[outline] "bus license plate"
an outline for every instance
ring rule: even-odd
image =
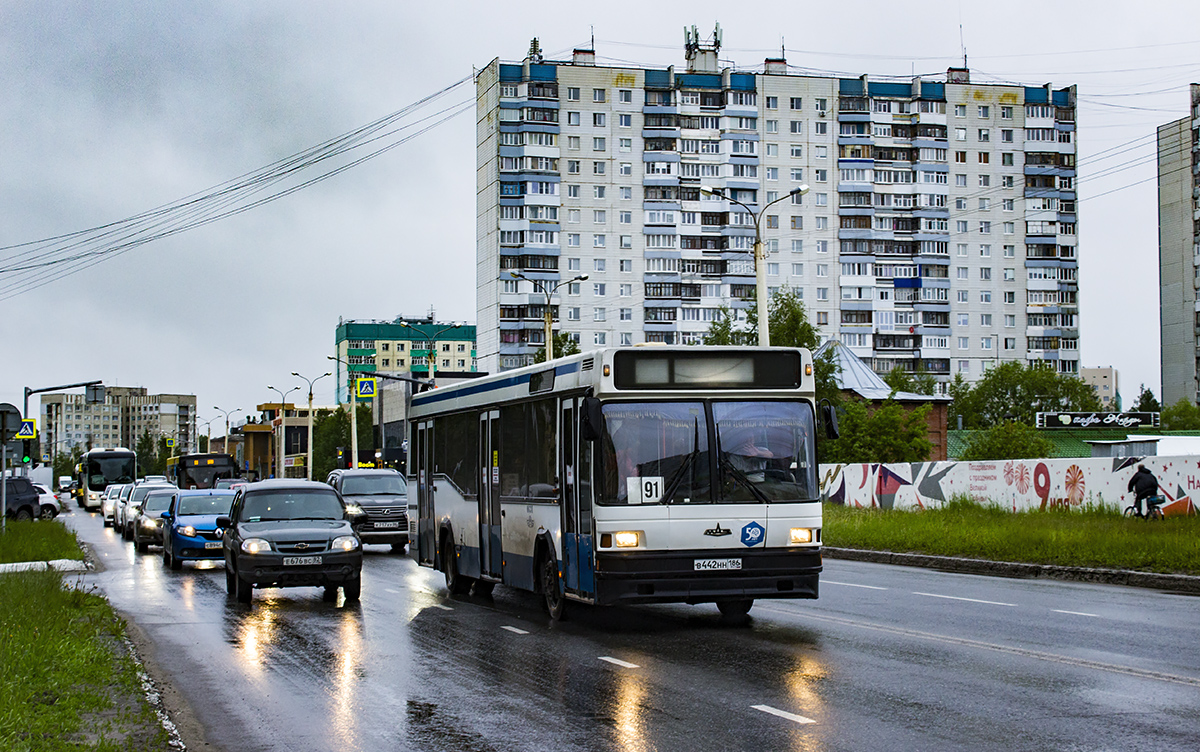
[[[374,529],[398,529],[400,524],[399,521],[392,521],[388,522],[378,522],[374,523]]]
[[[283,562],[284,566],[303,565],[318,565],[322,563],[322,557],[318,556],[303,556],[301,557],[284,557]]]
[[[694,559],[694,571],[733,570],[742,570],[742,560],[739,558],[731,558],[729,559]]]
[[[221,541],[205,541],[205,549],[220,549],[223,545]]]

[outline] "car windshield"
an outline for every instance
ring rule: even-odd
[[[226,515],[230,510],[233,494],[219,494],[221,495],[183,496],[180,499],[178,514],[182,516],[189,515]]]
[[[240,516],[241,520],[247,522],[262,522],[276,520],[296,520],[300,519],[339,520],[343,518],[344,512],[341,502],[332,490],[321,490],[279,489],[258,491],[247,495]]]
[[[145,500],[144,509],[145,512],[158,512],[165,511],[169,508],[171,500],[174,494],[171,492],[161,493],[163,492],[156,492],[148,495]]]
[[[350,475],[344,477],[341,491],[344,496],[355,495],[406,495],[406,483],[404,477],[395,473],[354,476]]]

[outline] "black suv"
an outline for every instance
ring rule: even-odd
[[[251,603],[253,587],[317,586],[325,588],[326,598],[333,599],[340,585],[346,601],[358,600],[361,589],[362,550],[360,541],[351,524],[359,516],[348,512],[340,496],[327,485],[311,481],[276,479],[247,484],[237,490],[229,515],[217,517],[216,526],[224,529],[223,546],[228,593],[243,603]]]
[[[347,504],[358,506],[365,515],[363,521],[355,524],[355,529],[364,543],[391,544],[393,552],[402,553],[409,541],[406,480],[399,472],[389,469],[336,469],[329,474],[327,482],[337,490]]]
[[[10,518],[21,520],[27,520],[32,519],[40,515],[40,497],[38,492],[27,478],[21,477],[5,477],[6,508],[5,513]]]

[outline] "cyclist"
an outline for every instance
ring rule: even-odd
[[[1158,484],[1156,477],[1140,463],[1137,470],[1131,478],[1128,484],[1128,491],[1136,493],[1134,505],[1139,516],[1145,516],[1142,510],[1142,500],[1157,496]]]

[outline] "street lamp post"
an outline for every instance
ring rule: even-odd
[[[208,445],[205,449],[207,453],[211,448],[211,424],[216,418],[209,419],[207,420],[199,418],[199,416],[195,416],[196,428],[196,448],[199,453],[199,433],[198,426],[202,424],[206,426],[206,432],[205,434],[209,439]]]
[[[300,386],[295,386],[285,391],[280,390],[268,385],[268,389],[277,393],[280,395],[280,407],[279,411],[280,431],[279,445],[277,459],[277,467],[276,478],[280,479],[284,478],[284,451],[285,429],[285,414],[286,396],[292,392],[300,389]]]
[[[302,379],[308,383],[308,415],[307,438],[306,475],[308,480],[312,481],[312,463],[313,449],[312,445],[313,427],[313,384],[322,378],[332,376],[332,372],[327,372],[313,379],[309,379],[296,372],[292,372],[292,375]]]
[[[701,187],[701,193],[718,197],[743,207],[755,220],[754,254],[756,281],[756,299],[758,322],[758,344],[762,347],[770,346],[769,327],[769,319],[766,278],[766,259],[761,236],[761,218],[766,209],[786,198],[807,193],[810,189],[806,183],[782,196],[768,203],[756,212],[748,205],[727,195],[720,188]]]
[[[432,358],[429,364],[430,367],[429,376],[431,382],[435,379],[436,375],[437,345],[437,338],[442,334],[453,329],[458,328],[462,325],[458,322],[453,322],[450,326],[442,328],[434,332],[430,337],[430,351],[432,354]],[[412,329],[422,336],[426,335],[417,327],[404,321],[400,321],[398,325]]]
[[[224,415],[226,431],[224,441],[224,449],[226,454],[230,454],[229,446],[230,440],[230,415],[243,411],[241,408],[234,409],[229,411],[225,411],[218,407],[214,406],[214,410]]]
[[[553,360],[553,341],[551,299],[552,295],[561,287],[575,282],[584,281],[589,278],[587,274],[578,275],[570,279],[551,285],[549,281],[530,278],[519,272],[509,272],[510,277],[530,282],[545,295],[546,301],[544,316],[545,334],[547,361]]]

